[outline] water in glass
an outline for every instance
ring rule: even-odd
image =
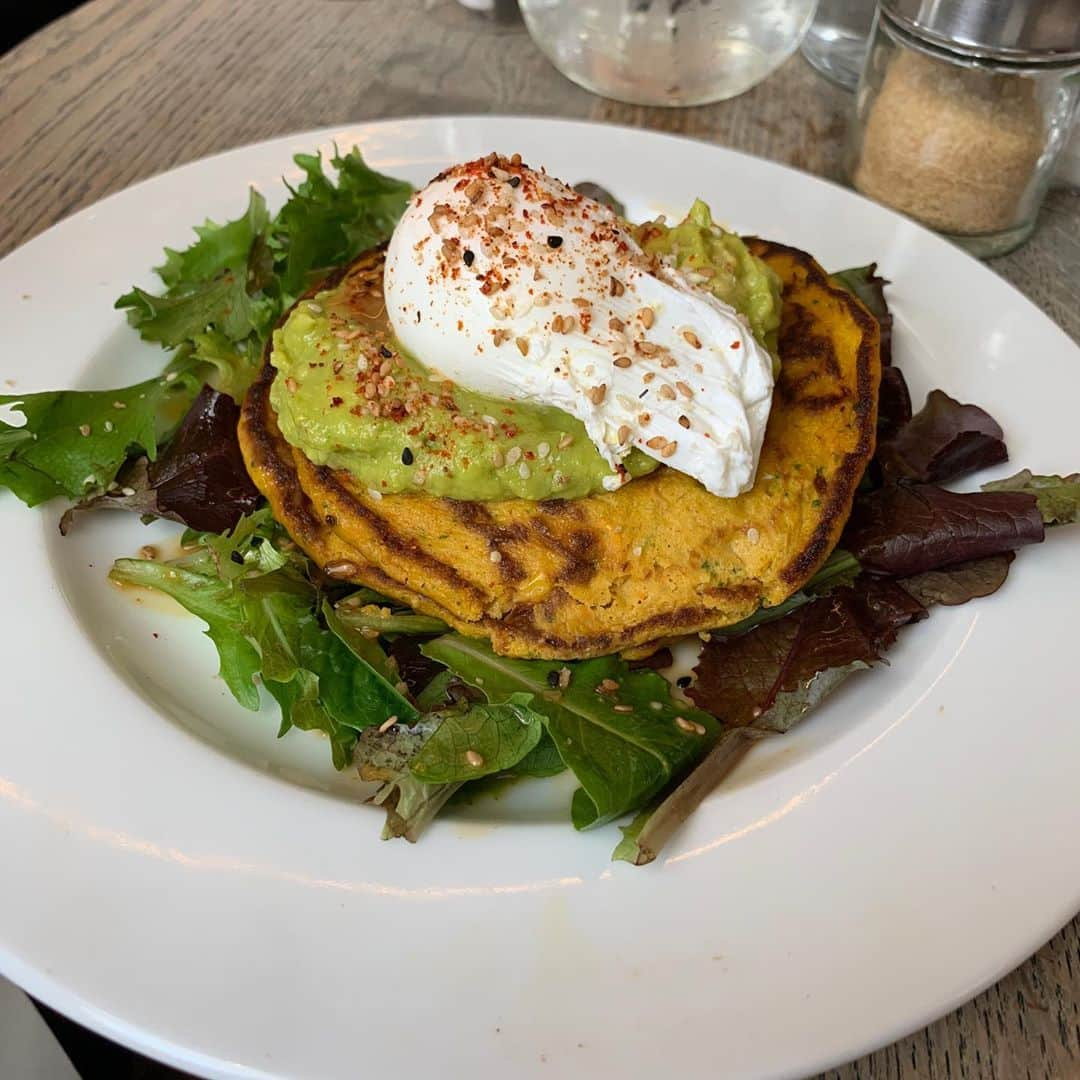
[[[655,105],[695,105],[739,95],[766,77],[796,50],[812,17],[817,0],[519,0],[522,13],[533,38],[563,74],[593,92],[632,103]]]

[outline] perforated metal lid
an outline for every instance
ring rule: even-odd
[[[883,13],[902,28],[931,44],[966,55],[1023,64],[1057,64],[1080,63],[1080,0],[879,0]]]

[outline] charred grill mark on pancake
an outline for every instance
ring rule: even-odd
[[[426,550],[414,539],[404,537],[396,531],[385,516],[378,513],[361,500],[355,497],[338,478],[337,471],[324,466],[313,466],[315,476],[336,499],[346,505],[351,513],[361,519],[377,533],[380,542],[397,555],[413,562],[441,578],[450,585],[467,593],[475,599],[485,602],[488,598],[487,594],[450,564],[445,563]]]
[[[562,560],[562,566],[555,576],[556,581],[571,584],[586,584],[596,576],[603,548],[595,531],[588,528],[572,528],[561,535],[553,529],[544,516],[537,514],[528,522],[533,536],[545,548]],[[578,514],[579,520],[585,516]]]
[[[501,577],[509,583],[517,583],[524,579],[525,571],[518,560],[505,548],[513,541],[520,542],[526,540],[528,533],[524,526],[514,523],[504,526],[499,525],[484,505],[480,503],[446,498],[441,501],[461,524],[481,537],[492,554],[498,553],[498,560],[493,562]]]
[[[549,619],[554,618],[560,608],[574,601],[561,589],[555,589],[540,605],[525,605],[511,610],[500,620],[484,620],[482,625],[496,636],[502,628],[510,627],[527,636],[537,645],[569,655],[603,655],[637,643],[642,634],[652,638],[662,638],[692,632],[707,623],[714,612],[712,608],[699,605],[683,605],[671,611],[655,615],[627,626],[619,631],[596,635],[560,636],[540,627],[534,618],[538,610]],[[715,590],[737,599],[752,601],[759,595],[756,586],[747,585]]]
[[[832,285],[828,278],[806,254],[784,245],[753,239],[747,242],[754,254],[764,258],[771,252],[783,252],[800,264],[809,281],[826,289],[844,306],[861,331],[856,360],[856,392],[854,396],[854,411],[858,421],[858,434],[855,448],[844,455],[832,478],[831,489],[817,525],[804,547],[781,571],[780,578],[795,588],[807,578],[827,556],[834,545],[847,518],[853,496],[875,446],[876,432],[877,397],[874,388],[874,355],[879,329],[876,321],[857,299],[845,289]]]

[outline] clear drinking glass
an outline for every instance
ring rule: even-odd
[[[695,105],[726,99],[742,93],[765,78],[796,50],[813,16],[817,0],[520,0],[521,11],[532,37],[557,68],[570,79],[594,93],[635,104],[677,106]]]
[[[817,11],[802,43],[801,50],[804,57],[815,69],[837,84],[847,89],[854,89],[857,85],[864,60],[876,8],[876,0],[819,0]]]

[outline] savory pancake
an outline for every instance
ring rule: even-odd
[[[732,499],[718,498],[685,474],[663,467],[618,489],[573,500],[467,502],[417,493],[377,496],[346,472],[314,464],[282,437],[269,399],[275,375],[268,343],[263,370],[246,397],[238,434],[249,472],[294,540],[333,576],[371,587],[424,613],[439,617],[464,634],[489,638],[496,652],[518,657],[581,658],[640,648],[672,637],[727,625],[786,598],[816,572],[838,540],[864,469],[873,452],[880,368],[878,323],[852,295],[832,282],[811,256],[781,245],[753,239],[749,248],[775,271],[783,283],[783,310],[779,341],[781,366],[754,488]],[[353,295],[380,295],[384,252],[367,252],[308,295],[345,282]],[[364,306],[373,341],[390,341],[390,329],[378,302]]]

